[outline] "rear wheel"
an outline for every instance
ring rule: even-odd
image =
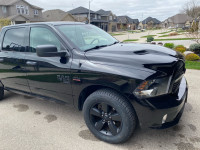
[[[0,87],[0,101],[3,100],[4,96],[4,87]]]
[[[136,115],[132,106],[125,98],[114,91],[109,89],[103,89],[95,92],[88,97],[85,102],[83,107],[84,117],[86,123],[91,132],[99,139],[109,143],[122,143],[126,141],[130,138],[134,131],[137,123]]]

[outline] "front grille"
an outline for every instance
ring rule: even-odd
[[[173,93],[177,93],[178,92],[181,81],[182,77],[181,79],[182,76],[185,72],[185,63],[182,61],[178,61],[180,62],[177,62],[176,66],[175,64],[174,74],[172,78],[172,83],[171,92]]]

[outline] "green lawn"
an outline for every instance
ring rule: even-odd
[[[157,35],[146,35],[148,36],[143,36],[140,38],[146,38],[150,36],[155,37]]]
[[[108,33],[112,36],[116,36],[123,35],[125,34],[117,33]]]
[[[176,32],[180,33],[184,33],[188,31],[184,30],[179,30]]]
[[[138,39],[128,39],[126,40],[122,41],[124,42],[129,42],[138,41]]]
[[[163,36],[158,36],[161,37],[168,37],[170,35],[161,35]]]
[[[154,39],[154,41],[167,41],[180,40],[192,40],[196,38],[172,38],[170,39]]]
[[[198,61],[186,61],[186,69],[195,69],[200,70],[200,62]]]
[[[130,33],[140,33],[142,31],[132,30],[127,31]]]
[[[176,35],[163,35],[158,37],[165,37],[174,36],[178,36]],[[179,33],[178,35],[180,35]]]
[[[166,34],[171,32],[173,31],[166,31],[168,32],[163,32],[157,34]]]

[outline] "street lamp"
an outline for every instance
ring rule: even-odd
[[[90,13],[91,9],[90,11],[90,5],[93,0],[89,0],[89,18],[88,16],[89,20],[89,25],[91,21]]]

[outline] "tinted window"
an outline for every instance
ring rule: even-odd
[[[61,44],[60,42],[53,32],[46,28],[40,27],[33,27],[32,29],[31,27],[30,38],[30,47],[29,51],[32,52],[36,52],[36,47],[40,45],[55,45],[58,49],[59,52],[61,49]]]
[[[57,26],[58,30],[65,35],[66,38],[72,42],[83,51],[93,48],[97,46],[110,45],[118,41],[115,39],[109,34],[97,27],[92,25],[59,25],[61,26]]]
[[[16,29],[9,29],[5,34],[3,42],[3,50],[11,51],[15,51],[24,52],[25,50],[24,42],[25,28],[18,28]]]

